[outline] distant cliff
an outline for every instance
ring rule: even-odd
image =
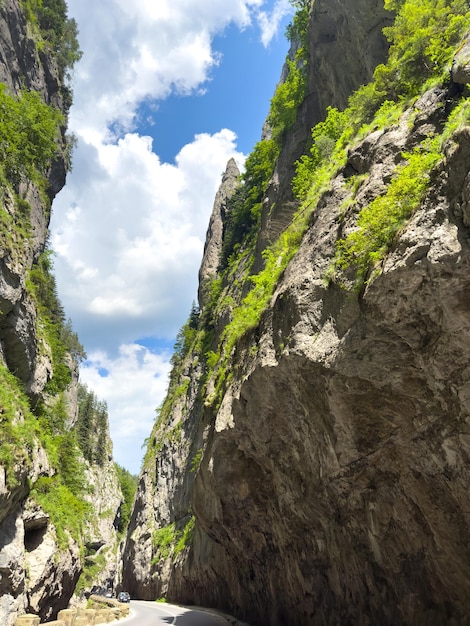
[[[470,501],[468,493],[470,474],[470,338],[469,205],[470,105],[469,16],[466,3],[362,0],[308,0],[294,3],[299,8],[288,33],[293,45],[272,103],[263,138],[248,158],[242,178],[230,163],[213,209],[200,278],[200,310],[194,309],[178,338],[168,392],[149,440],[124,554],[123,582],[135,596],[219,607],[259,626],[468,624],[470,609]]]
[[[85,353],[57,297],[50,252],[47,246],[51,201],[64,185],[70,158],[70,141],[66,133],[71,94],[67,84],[67,75],[79,55],[75,23],[67,18],[65,2],[4,0],[0,4],[0,416],[0,623],[4,626],[14,624],[17,615],[28,611],[49,619],[68,604],[82,573],[113,577],[116,564],[109,558],[118,538],[117,517],[123,499],[112,454],[106,411],[78,381],[78,366]]]

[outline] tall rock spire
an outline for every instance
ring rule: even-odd
[[[239,182],[240,171],[234,159],[232,157],[228,162],[226,169],[223,175],[221,184],[216,194],[210,219],[207,231],[203,257],[199,272],[199,280],[198,299],[200,308],[203,308],[205,301],[205,287],[208,281],[216,276],[219,263],[223,240],[224,226],[227,210],[227,202],[234,192]]]

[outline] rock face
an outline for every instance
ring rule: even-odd
[[[323,120],[328,106],[344,109],[351,94],[360,86],[369,82],[376,66],[386,60],[388,46],[381,29],[393,23],[393,15],[384,9],[383,0],[358,0],[352,7],[341,0],[315,0],[312,6],[308,37],[308,76],[306,97],[298,112],[296,123],[285,138],[264,206],[262,225],[259,241],[259,254],[269,243],[275,240],[290,221],[298,205],[292,194],[291,181],[295,173],[295,163],[305,151],[311,140],[310,131],[313,126]]]
[[[211,320],[214,339],[209,347],[197,348],[173,371],[168,404],[153,431],[126,544],[123,579],[135,595],[152,599],[161,596],[184,603],[216,606],[258,626],[377,625],[467,625],[470,612],[470,562],[468,558],[470,453],[470,243],[470,128],[463,123],[444,141],[441,160],[430,174],[430,186],[413,215],[397,234],[391,249],[359,292],[351,287],[353,277],[345,274],[343,284],[329,278],[338,240],[357,228],[358,212],[386,191],[404,156],[429,137],[440,134],[451,112],[458,106],[468,79],[468,43],[464,43],[455,57],[449,82],[431,87],[392,125],[368,133],[355,143],[318,202],[296,255],[289,262],[259,323],[241,336],[229,357],[220,403],[214,404],[211,394],[217,384],[206,379],[200,356],[209,354],[227,329],[233,299]],[[321,92],[312,73],[310,81],[310,110],[344,102],[348,92],[363,81],[386,52],[380,30],[389,18],[380,2],[317,2],[313,6],[310,40],[322,75],[343,73]],[[260,240],[268,241],[293,209],[283,191],[289,182],[285,149],[285,169],[279,165],[266,199]],[[362,32],[372,31],[371,44],[359,51]],[[351,42],[358,55],[346,55],[345,44]],[[186,534],[188,516],[194,517],[191,534]],[[285,139],[292,146],[299,143],[298,137]],[[240,276],[233,276],[232,296]]]
[[[244,369],[224,398],[225,410],[218,413],[211,450],[195,481],[193,511],[208,535],[227,550],[226,560],[234,566],[229,580],[235,591],[231,606],[258,607],[243,614],[259,624],[374,624],[467,623],[470,570],[465,550],[470,521],[466,486],[469,476],[469,409],[466,397],[469,351],[469,253],[467,228],[460,217],[467,187],[469,134],[467,130],[458,135],[428,197],[401,235],[380,276],[372,282],[361,297],[352,297],[337,287],[325,285],[324,278],[340,228],[340,207],[345,189],[342,180],[316,211],[315,221],[283,279],[260,329],[257,358],[248,358],[256,337],[247,337],[240,360]],[[391,169],[398,149],[413,141],[404,122],[400,129],[377,136],[356,149],[369,157],[370,179],[361,191],[366,198]],[[428,121],[436,112],[444,94],[429,94]]]
[[[12,374],[21,383],[9,397],[4,388],[0,397],[0,623],[4,626],[13,626],[18,614],[28,611],[48,620],[68,604],[84,566],[81,550],[84,543],[95,544],[99,541],[103,551],[109,550],[105,558],[113,564],[104,569],[103,575],[112,576],[116,567],[110,546],[116,547],[117,535],[114,523],[122,498],[114,464],[110,455],[96,466],[81,460],[87,471],[85,477],[89,485],[94,485],[93,504],[94,510],[81,542],[66,531],[65,543],[59,540],[58,530],[51,518],[29,495],[37,480],[59,484],[57,459],[50,459],[38,433],[38,425],[43,415],[59,413],[64,427],[52,427],[48,437],[63,437],[75,424],[77,417],[78,363],[66,352],[60,365],[70,372],[71,381],[68,387],[57,393],[47,387],[54,375],[53,351],[44,335],[40,309],[27,284],[32,270],[46,246],[51,202],[65,182],[67,152],[64,120],[57,137],[57,155],[46,172],[45,194],[37,184],[23,177],[15,183],[8,181],[1,162],[2,234],[0,241],[0,364],[3,382]],[[65,104],[68,94],[50,46],[38,46],[32,27],[25,18],[23,3],[18,0],[5,0],[0,3],[0,82],[5,84],[10,95],[18,95],[22,89],[38,92],[45,103],[67,113]],[[24,440],[11,438],[16,427],[25,429]],[[41,406],[45,407],[43,414],[33,412]],[[108,431],[106,447],[111,450]]]
[[[204,292],[204,285],[216,276],[221,254],[223,239],[224,225],[226,217],[227,204],[227,199],[231,196],[239,183],[240,172],[234,159],[230,159],[225,172],[222,178],[221,184],[215,198],[212,212],[209,223],[203,257],[199,273],[199,287],[198,298],[200,306],[204,306],[206,295]]]
[[[23,244],[20,257],[13,255],[11,250],[2,250],[0,257],[0,341],[3,359],[11,371],[15,372],[25,385],[28,393],[34,397],[41,391],[51,374],[51,364],[39,355],[35,331],[37,318],[35,305],[25,292],[25,274],[44,249],[49,221],[49,210],[45,206],[37,187],[24,180],[21,184],[21,194],[29,204],[32,235]],[[21,88],[39,92],[45,102],[60,109],[64,108],[59,72],[53,56],[45,50],[38,53],[36,44],[28,29],[23,10],[18,0],[5,0],[0,7],[0,82],[6,85],[10,93],[18,94]],[[65,127],[63,127],[58,145],[58,156],[49,172],[47,193],[51,201],[64,185],[66,172],[65,157]],[[4,188],[4,207],[12,216],[15,212],[15,205],[11,189]]]

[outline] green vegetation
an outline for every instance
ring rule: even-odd
[[[4,366],[0,366],[0,436],[2,443],[0,450],[0,462],[7,470],[7,484],[14,487],[17,479],[11,470],[20,463],[27,467],[38,443],[45,448],[51,463],[56,468],[57,474],[52,477],[40,477],[32,487],[32,495],[50,516],[55,526],[60,546],[65,548],[68,542],[66,530],[75,538],[80,539],[83,528],[84,520],[90,506],[82,499],[86,488],[83,469],[74,433],[65,431],[60,423],[62,408],[51,407],[48,414],[42,413],[36,417],[30,409],[29,402],[18,380]]]
[[[29,179],[43,187],[45,186],[45,172],[57,153],[57,140],[60,126],[65,122],[62,113],[56,109],[45,104],[38,93],[23,91],[18,97],[8,94],[6,86],[0,82],[0,165],[3,172],[9,182],[17,186],[22,179]]]
[[[0,462],[7,470],[7,483],[12,486],[16,484],[16,478],[13,472],[16,464],[22,463],[27,467],[30,463],[29,458],[34,446],[36,426],[36,419],[31,413],[28,401],[18,379],[4,366],[0,364]]]
[[[193,536],[195,525],[195,516],[191,515],[186,524],[182,532],[178,534],[178,540],[175,547],[175,554],[179,554],[187,547],[191,544]]]
[[[201,447],[196,453],[193,458],[191,462],[190,471],[192,472],[196,472],[199,468],[202,459],[203,451]]]
[[[152,544],[155,552],[155,556],[152,561],[152,566],[162,560],[167,559],[170,555],[173,547],[176,543],[177,539],[177,531],[174,523],[154,531],[152,538]]]
[[[181,365],[185,357],[189,352],[191,348],[197,332],[199,317],[199,307],[193,302],[190,314],[187,321],[180,330],[177,335],[171,360],[171,363],[174,369],[178,369]]]
[[[120,509],[120,515],[117,528],[119,534],[124,534],[128,526],[137,487],[137,477],[133,475],[127,470],[116,463],[115,464],[118,476],[120,488],[123,496],[123,500]]]
[[[70,321],[66,322],[64,311],[57,294],[55,278],[52,272],[53,268],[51,251],[45,250],[30,271],[30,277],[27,286],[36,303],[39,314],[38,336],[43,338],[52,351],[53,375],[47,386],[47,393],[55,394],[65,390],[71,379],[71,372],[65,355],[70,354],[75,360],[80,361],[86,357],[85,352],[78,339],[77,335],[73,332]]]
[[[271,101],[270,111],[267,120],[272,129],[273,137],[277,142],[281,141],[283,133],[294,125],[297,117],[297,111],[305,96],[306,79],[305,74],[305,70],[302,65],[299,65],[299,53],[294,61],[286,59],[287,71],[286,80],[278,85]]]
[[[57,61],[62,78],[81,57],[77,37],[79,33],[75,19],[67,19],[67,6],[65,0],[22,0],[28,19],[36,30],[39,41],[39,47],[46,47],[53,53]]]
[[[307,49],[306,44],[309,11],[312,0],[290,0],[297,11],[292,22],[288,27],[287,34],[291,41],[297,40],[300,44],[294,60],[286,59],[287,74],[284,81],[279,83],[271,101],[267,121],[271,131],[271,138],[267,138],[257,143],[245,162],[245,171],[242,175],[240,186],[227,203],[227,218],[225,226],[223,246],[219,272],[238,263],[242,245],[244,250],[254,246],[260,223],[263,197],[273,173],[285,132],[292,127],[296,120],[298,108],[305,98]]]
[[[151,436],[146,439],[144,443],[146,450],[144,458],[144,466],[151,466],[156,453],[160,450],[164,442],[175,442],[181,439],[183,425],[179,421],[171,430],[166,429],[176,402],[187,394],[190,386],[190,377],[184,372],[185,360],[187,355],[194,352],[195,344],[201,339],[198,330],[200,323],[200,314],[198,306],[193,302],[188,320],[178,332],[174,347],[174,351],[170,360],[172,367],[167,394],[163,402],[156,410],[157,418],[153,428]]]
[[[81,544],[87,517],[92,509],[85,499],[88,488],[85,478],[83,462],[75,431],[67,429],[68,415],[64,392],[71,380],[69,356],[78,360],[85,355],[70,322],[65,321],[64,312],[57,295],[55,280],[52,273],[51,253],[45,251],[30,271],[27,287],[36,304],[38,314],[37,333],[40,349],[52,355],[53,375],[40,399],[32,406],[19,381],[5,367],[0,367],[0,402],[1,408],[0,431],[1,444],[0,461],[7,469],[8,486],[14,485],[16,480],[12,470],[19,463],[28,466],[36,448],[41,445],[46,451],[53,475],[40,477],[31,487],[31,495],[50,517],[55,527],[60,548],[67,548],[70,535]],[[18,237],[16,225],[22,220],[27,224],[29,216],[29,204],[16,198],[17,215],[10,223],[13,227],[9,244],[13,254],[22,241],[30,236],[24,225],[22,235]],[[35,159],[34,150],[25,149],[25,153],[12,162],[23,162],[22,176],[34,176],[27,163]],[[31,115],[38,101],[33,97]],[[13,153],[14,142],[5,153]],[[5,188],[9,183],[4,178],[2,182]],[[39,156],[35,165],[42,162]],[[6,93],[1,89],[0,98]],[[52,140],[52,131],[47,141]],[[29,128],[26,124],[25,137]],[[19,117],[15,122],[20,126]]]
[[[66,425],[67,414],[62,392],[52,402],[39,404],[35,409],[37,416],[35,423],[35,434],[47,453],[50,462],[55,471],[53,476],[42,476],[32,485],[31,497],[39,503],[45,512],[49,514],[56,530],[59,546],[64,549],[68,546],[69,535],[82,545],[86,521],[92,512],[92,506],[84,499],[90,488],[85,477],[85,469],[75,430],[67,430]]]
[[[108,452],[107,443],[109,438],[108,427],[108,414],[106,402],[98,400],[94,392],[88,389],[86,385],[79,384],[77,393],[78,405],[78,414],[75,428],[77,435],[77,441],[85,459],[91,464],[102,466],[107,457]]]
[[[306,71],[308,59],[307,42],[309,15],[310,8],[313,4],[312,0],[290,0],[291,4],[297,9],[292,22],[287,29],[286,34],[291,43],[296,43],[298,47],[294,59],[286,58],[286,74],[285,80],[279,83],[271,100],[270,109],[267,121],[272,130],[272,137],[277,143],[281,142],[285,132],[294,125],[297,117],[297,112],[305,97],[306,83]]]
[[[106,565],[106,555],[104,551],[102,551],[98,554],[85,554],[84,565],[83,569],[74,591],[75,595],[79,595],[83,590],[90,589],[97,580],[99,575],[104,569]]]
[[[8,199],[4,197],[4,201],[0,207],[0,246],[10,251],[10,258],[14,264],[22,265],[24,262],[24,247],[29,240],[32,234],[30,215],[31,208],[28,202],[22,199],[12,191],[10,196],[14,210],[7,210]],[[0,174],[0,185],[6,188],[8,184],[4,175]]]
[[[337,109],[333,107],[327,107],[327,118],[312,128],[311,136],[313,143],[308,154],[301,157],[297,164],[296,175],[292,184],[295,195],[300,199],[306,198],[312,186],[312,182],[317,175],[322,166],[328,166],[334,160],[333,156],[337,147],[338,143],[347,127],[348,117],[346,112],[341,112]]]
[[[81,545],[83,542],[84,524],[85,520],[92,512],[92,506],[82,498],[80,494],[75,494],[67,486],[62,483],[60,475],[57,475],[51,478],[47,477],[40,477],[33,486],[31,495],[41,506],[46,513],[50,515],[51,520],[55,526],[59,547],[63,549],[67,548],[69,540],[69,535]]]
[[[356,268],[356,283],[358,287],[362,285],[370,269],[383,259],[397,233],[419,205],[430,182],[430,171],[441,160],[440,143],[436,140],[417,148],[413,152],[402,155],[406,161],[398,166],[385,194],[377,197],[359,213],[356,230],[337,243],[337,255],[335,261],[335,268],[344,269],[352,265]]]
[[[241,178],[242,183],[227,202],[227,215],[219,272],[237,261],[237,254],[243,241],[244,247],[255,242],[255,238],[258,231],[261,217],[262,199],[274,170],[275,164],[279,154],[279,144],[272,139],[266,139],[257,143],[245,163],[245,171]]]
[[[443,142],[450,138],[457,129],[467,124],[470,120],[470,98],[462,100],[453,110],[449,116],[442,135],[442,140]]]
[[[152,561],[152,565],[156,565],[161,561],[169,558],[171,555],[176,556],[182,552],[191,543],[195,524],[195,518],[191,515],[182,530],[177,530],[176,525],[174,522],[155,531],[152,536],[152,541],[155,555]]]
[[[449,0],[437,2],[414,0],[386,1],[386,8],[396,10],[397,16],[394,25],[384,30],[390,44],[388,63],[376,68],[373,82],[362,87],[350,97],[348,109],[341,113],[333,109],[328,109],[326,120],[312,129],[313,146],[308,154],[300,159],[293,183],[294,192],[304,201],[303,209],[313,210],[316,203],[312,202],[311,191],[318,186],[317,179],[325,176],[325,166],[332,174],[344,162],[348,145],[357,137],[362,137],[376,129],[388,127],[396,123],[404,109],[432,81],[436,82],[446,80],[442,73],[447,69],[455,48],[470,23],[470,14],[466,2]],[[356,270],[356,287],[360,287],[371,268],[385,256],[397,233],[419,204],[429,183],[430,172],[441,158],[441,140],[425,143],[412,153],[402,155],[403,161],[398,167],[387,192],[362,209],[357,222],[358,228],[345,239],[338,242],[336,258],[330,273],[330,278],[353,264]]]
[[[305,52],[307,47],[307,42],[309,18],[310,9],[314,0],[290,0],[290,2],[296,10],[295,14],[292,21],[288,26],[286,30],[286,37],[291,43],[297,40],[300,42],[300,46]],[[305,53],[304,52],[306,58],[306,51]]]
[[[385,8],[398,12],[393,26],[383,29],[390,45],[387,63],[379,65],[375,70],[373,81],[357,90],[349,99],[348,116],[351,126],[349,137],[351,139],[360,126],[370,121],[383,103],[387,100],[405,105],[407,101],[416,96],[431,83],[446,82],[448,69],[455,49],[470,24],[470,15],[467,0],[385,0]]]
[[[66,548],[68,544],[68,533],[80,542],[83,534],[85,520],[91,509],[83,497],[87,489],[84,473],[74,431],[64,431],[64,422],[65,410],[61,399],[45,411],[44,406],[38,415],[34,415],[29,406],[29,402],[17,378],[10,373],[4,366],[0,366],[0,437],[2,444],[0,448],[0,464],[7,469],[7,483],[10,487],[15,485],[17,480],[12,470],[20,463],[27,468],[37,446],[41,445],[45,448],[51,464],[56,469],[56,474],[50,477],[42,476],[32,486],[31,495],[50,516],[55,527],[60,548]]]
[[[379,66],[376,70],[375,77],[378,89],[384,92],[389,99],[396,99],[403,96],[408,97],[419,93],[423,85],[430,78],[444,79],[443,72],[451,59],[455,48],[469,24],[469,9],[467,0],[385,0],[385,9],[398,11],[393,26],[384,29],[384,33],[390,43],[389,59],[386,65]]]

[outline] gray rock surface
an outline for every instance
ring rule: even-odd
[[[154,457],[141,478],[134,515],[127,540],[129,561],[122,574],[137,594],[163,595],[183,603],[216,606],[254,625],[322,626],[326,624],[372,626],[467,625],[470,612],[470,562],[468,558],[470,454],[470,266],[469,198],[470,128],[459,129],[445,144],[443,160],[431,174],[431,187],[410,220],[399,232],[392,249],[360,292],[347,287],[352,276],[344,276],[345,288],[327,279],[337,240],[356,228],[358,211],[384,192],[402,155],[441,128],[459,94],[453,85],[430,89],[393,127],[369,134],[350,150],[348,160],[319,202],[299,250],[283,274],[259,325],[239,339],[226,372],[230,375],[221,403],[216,410],[210,402],[211,381],[205,381],[190,354],[178,382],[189,376],[189,394],[178,397],[167,423],[158,425]],[[314,35],[318,51],[325,46],[319,68],[338,58],[350,70],[353,89],[356,60],[367,75],[383,53],[379,43],[384,14],[379,2],[317,3],[313,6],[325,28]],[[191,546],[177,555],[173,550],[156,564],[151,535],[179,518],[183,506],[196,517]],[[271,190],[275,215],[263,224],[266,242],[292,209],[282,192],[283,173],[278,187]],[[371,50],[345,55],[346,41],[360,47],[362,29],[369,28],[378,36]],[[336,78],[329,97],[342,99],[341,80]],[[351,179],[359,174],[357,191],[351,203]],[[202,453],[195,469],[190,442]],[[180,423],[185,436],[176,440],[170,436]]]
[[[60,545],[53,522],[29,497],[31,485],[40,477],[51,477],[55,472],[45,450],[36,438],[23,449],[16,449],[13,460],[6,463],[3,454],[0,469],[0,626],[13,626],[17,615],[29,610],[47,620],[67,605],[84,565],[79,544],[70,538],[66,548]],[[49,202],[32,182],[23,180],[16,191],[29,205],[30,237],[17,228],[0,239],[0,363],[20,380],[34,408],[39,400],[50,407],[62,401],[66,412],[65,427],[70,429],[77,420],[77,400],[78,366],[70,356],[64,364],[70,369],[72,381],[62,397],[46,394],[45,388],[53,373],[51,349],[39,330],[37,305],[27,288],[30,270],[46,246],[50,214]],[[34,41],[31,25],[27,25],[20,0],[3,0],[0,4],[0,82],[5,83],[12,94],[18,94],[20,90],[29,89],[40,93],[44,101],[64,111],[64,91],[55,60],[45,46],[41,51]],[[109,563],[103,575],[114,576],[116,562],[113,552],[117,539],[114,522],[121,502],[121,495],[111,452],[111,442],[107,441],[109,454],[100,466],[88,466],[88,477],[95,490],[92,497],[95,515],[91,516],[86,541],[107,544]],[[47,175],[48,185],[46,192],[50,202],[65,183],[65,121],[57,144],[58,156]],[[14,213],[21,210],[11,188],[2,183],[2,210],[8,212],[12,222],[23,223],[25,217]],[[19,408],[14,418],[18,424],[24,421],[23,411]]]
[[[451,75],[454,82],[460,84],[465,85],[470,82],[470,43],[468,35],[461,48],[456,55],[453,62],[451,70]]]
[[[227,199],[231,197],[239,183],[240,171],[233,157],[228,163],[225,171],[223,175],[221,184],[216,194],[207,232],[203,257],[199,272],[199,282],[198,301],[202,308],[206,302],[206,296],[204,288],[208,281],[216,277],[219,264],[223,240],[224,223],[226,219],[227,205]]]
[[[244,354],[238,355],[243,370],[223,401],[230,409],[219,412],[213,444],[195,482],[192,508],[208,535],[224,548],[237,574],[229,580],[241,595],[233,600],[234,605],[258,606],[261,614],[246,608],[246,616],[261,624],[378,624],[467,623],[470,572],[464,548],[470,522],[466,484],[469,478],[469,416],[467,403],[470,312],[467,301],[469,258],[467,227],[456,217],[465,188],[453,173],[467,168],[468,131],[460,134],[428,197],[402,233],[393,253],[386,259],[382,271],[361,296],[353,296],[323,281],[340,227],[339,207],[345,189],[341,183],[316,211],[315,220],[297,256],[290,265],[261,327],[257,358],[248,357],[256,337],[246,338]],[[373,175],[374,154],[380,151],[382,176],[387,177],[387,160],[393,159],[397,145],[408,140],[404,130],[380,136],[372,146],[370,178],[362,194],[378,187]]]

